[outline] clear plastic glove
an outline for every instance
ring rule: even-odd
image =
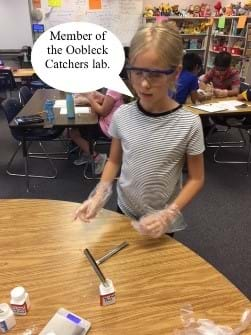
[[[166,233],[170,233],[181,230],[185,229],[186,225],[184,221],[183,216],[179,210],[177,205],[174,203],[164,209],[148,215],[144,216],[138,221],[132,221],[132,225],[141,235],[145,235],[149,236],[153,238],[158,238]]]
[[[231,327],[220,325],[215,324],[212,320],[206,319],[200,319],[196,320],[191,304],[186,304],[181,310],[181,318],[184,328],[181,330],[176,329],[173,334],[176,335],[238,335],[245,331],[250,325],[251,321],[251,309],[246,309],[242,315],[239,326],[233,330]]]
[[[87,200],[83,202],[83,204],[77,209],[75,213],[74,220],[78,218],[83,221],[86,222],[95,217],[102,207],[107,203],[111,196],[112,192],[112,183],[104,182],[100,182],[90,194]]]
[[[228,95],[228,90],[226,89],[216,89],[216,87],[214,90],[214,94],[215,96],[220,98],[223,97],[227,97]]]

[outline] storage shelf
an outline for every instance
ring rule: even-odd
[[[225,35],[221,34],[216,34],[212,33],[212,37],[223,37],[238,38],[245,39],[245,36],[232,35],[228,35],[224,34]]]
[[[209,50],[209,52],[213,53],[217,53],[217,54],[223,51],[219,51]],[[243,55],[241,55],[231,54],[232,57],[243,57]],[[243,48],[238,48],[241,50],[243,50]]]
[[[181,33],[182,38],[183,36],[190,37],[191,35],[192,38],[201,37],[205,37],[208,35],[203,33],[204,34],[200,33],[202,34],[193,34]]]
[[[206,49],[202,48],[197,49],[199,48],[193,49],[189,49],[191,48],[187,49],[184,50],[188,51],[206,51],[204,50]]]
[[[194,52],[199,54],[203,59],[203,67],[209,70],[213,65],[215,55],[222,51],[213,51],[211,47],[215,46],[215,41],[223,40],[226,43],[220,43],[227,46],[227,51],[238,46],[239,45],[237,52],[242,54],[231,54],[233,62],[242,72],[244,62],[251,57],[251,50],[250,53],[250,57],[243,54],[246,49],[251,49],[251,33],[248,35],[248,31],[251,31],[251,16],[248,16],[244,28],[237,28],[238,22],[240,18],[239,16],[225,16],[225,25],[223,29],[218,29],[218,24],[221,17],[200,17],[166,16],[162,16],[161,18],[168,21],[172,20],[175,21],[183,41],[183,48],[188,53]],[[150,18],[145,18],[145,22],[155,22],[157,17],[152,17]],[[251,60],[247,71],[249,77],[251,77]],[[250,39],[247,40],[246,34]],[[197,47],[201,45],[201,49]],[[189,46],[194,47],[190,49]],[[194,27],[197,27],[194,31]]]

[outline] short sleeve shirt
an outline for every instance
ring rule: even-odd
[[[118,204],[124,213],[133,218],[138,218],[150,212],[149,211],[162,209],[176,197],[180,190],[180,180],[184,161],[186,154],[191,155],[196,155],[201,154],[204,150],[204,141],[200,118],[196,115],[179,106],[178,108],[170,113],[152,114],[145,112],[137,102],[133,102],[129,104],[121,106],[114,114],[109,130],[111,136],[115,138],[120,139],[123,153],[121,172],[117,185],[118,199]]]
[[[199,87],[198,83],[198,79],[196,75],[195,75],[189,71],[185,70],[182,70],[177,81],[175,98],[174,98],[178,103],[183,104],[185,103],[187,99],[193,91],[197,91]]]
[[[230,67],[225,71],[221,73],[220,71],[216,71],[215,68],[211,69],[210,71],[206,73],[203,79],[204,83],[209,83],[211,82],[213,84],[214,88],[231,90],[240,86],[240,78],[239,71],[235,69]]]

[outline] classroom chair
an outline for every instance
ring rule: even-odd
[[[32,92],[29,87],[25,86],[22,86],[19,91],[19,98],[20,102],[22,105],[23,106],[29,101],[33,94],[32,93]]]
[[[244,118],[242,117],[236,117],[236,118],[228,116],[210,116],[210,121],[211,119],[212,124],[211,128],[205,140],[206,144],[207,147],[212,148],[218,148],[219,146],[222,148],[234,148],[238,147],[241,148],[245,147],[246,143],[246,140],[244,135],[242,129],[238,127],[237,128],[239,135],[239,140],[226,140],[228,135],[230,135],[232,129],[237,127],[233,127],[232,128],[231,124],[234,124],[233,121],[228,122],[229,119],[234,120],[232,119],[241,120]],[[218,140],[214,141],[212,139],[215,135],[216,134],[217,135],[217,139]],[[223,137],[220,137],[219,135],[223,134]]]
[[[32,77],[32,79],[30,83],[30,87],[32,91],[33,92],[34,92],[38,89],[49,89],[53,88],[51,87],[45,83],[35,74]]]
[[[90,151],[91,157],[93,157],[93,152],[95,152],[97,147],[110,147],[111,141],[111,139],[105,136],[103,137],[101,137],[95,140],[89,139]],[[99,180],[100,178],[100,176],[96,175],[95,174],[95,164],[94,159],[91,159],[84,167],[84,179],[91,180]]]
[[[9,69],[0,69],[0,90],[3,91],[6,97],[11,97],[12,95],[13,89],[14,91],[17,87],[12,71]]]
[[[241,133],[246,145],[246,141],[244,136],[242,132],[245,131],[248,137],[248,146],[247,159],[245,160],[235,160],[219,159],[219,156],[225,148],[240,148],[245,149],[247,145],[239,146],[226,146],[225,143],[225,138],[227,134],[227,130],[225,133],[223,137],[221,142],[214,153],[214,160],[216,163],[227,164],[246,164],[246,170],[248,175],[249,169],[249,165],[251,162],[251,116],[246,116],[248,117],[238,118],[229,118],[225,120],[226,124],[228,127],[228,129],[236,129]]]
[[[20,127],[14,128],[10,127],[11,134],[18,143],[17,149],[14,152],[9,161],[7,165],[6,173],[12,176],[25,177],[26,181],[27,192],[29,192],[29,178],[44,178],[49,179],[56,178],[57,174],[57,170],[52,160],[46,151],[44,147],[43,142],[51,141],[57,138],[61,135],[63,130],[53,129],[36,128]],[[46,158],[48,161],[51,168],[51,173],[48,175],[42,175],[30,174],[29,169],[29,162],[31,158]],[[8,124],[13,120],[22,108],[21,103],[15,99],[9,98],[2,103],[2,105]],[[21,148],[24,161],[24,173],[20,173],[16,172],[11,169],[13,161]],[[33,142],[37,142],[42,150],[43,156],[36,155],[31,153],[30,150],[31,145]]]

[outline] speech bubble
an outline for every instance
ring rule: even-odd
[[[50,86],[62,91],[74,93],[82,93],[96,90],[105,87],[129,96],[133,96],[119,75],[124,65],[125,57],[123,47],[119,39],[110,31],[101,26],[92,23],[84,22],[70,22],[55,26],[42,34],[35,43],[32,49],[31,60],[33,68],[40,79]]]

